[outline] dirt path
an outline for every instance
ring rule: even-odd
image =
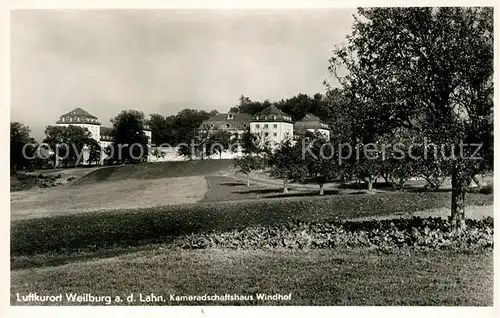
[[[283,181],[278,179],[274,179],[269,177],[264,173],[260,172],[251,174],[250,179],[251,184],[260,186],[269,187],[274,187],[283,188]],[[334,191],[335,192],[348,194],[353,193],[358,193],[366,190],[360,189],[344,189],[339,187],[340,183],[328,183],[324,185],[324,189],[326,192],[330,191],[330,192]],[[288,187],[290,191],[319,191],[319,185],[315,184],[306,184],[290,183]],[[246,183],[247,176],[237,171],[230,177],[232,177],[240,181],[244,181]],[[373,192],[385,192],[384,190],[374,189]]]

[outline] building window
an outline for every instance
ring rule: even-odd
[[[273,120],[277,119],[276,118],[275,114],[274,116],[273,114]]]
[[[277,124],[273,124],[273,128],[277,128]]]
[[[277,137],[277,133],[273,133],[273,136],[276,137]]]
[[[258,124],[256,124],[256,128],[260,128],[260,125]]]
[[[226,128],[230,128],[230,124],[226,124],[226,126],[225,124]]]
[[[233,115],[229,113],[227,117],[228,119],[232,119],[233,117]]]
[[[72,117],[69,117],[69,121],[72,122]]]
[[[245,129],[247,127],[246,123],[244,123],[243,126]]]
[[[268,128],[268,124],[265,124],[264,127],[265,129]]]
[[[266,133],[264,134],[266,138],[267,137],[269,136],[269,133]]]
[[[210,124],[210,127],[213,128],[214,126],[214,124]]]
[[[258,114],[256,117],[255,115],[255,119],[258,120],[259,118]]]

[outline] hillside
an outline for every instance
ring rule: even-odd
[[[72,185],[76,186],[95,183],[109,181],[119,181],[129,179],[149,179],[170,178],[213,175],[225,175],[231,172],[233,168],[232,160],[226,160],[199,160],[187,161],[167,162],[149,163],[133,165],[128,165],[105,167],[91,172],[73,183]]]

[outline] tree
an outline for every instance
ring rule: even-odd
[[[456,156],[451,162],[452,193],[451,212],[451,222],[454,229],[460,232],[465,226],[465,213],[464,206],[466,189],[474,175],[492,165],[493,145],[493,9],[485,7],[477,8],[472,7],[460,8],[443,7],[439,8],[381,8],[359,9],[352,32],[345,43],[335,49],[329,69],[349,97],[352,119],[359,131],[366,131],[373,135],[388,133],[397,128],[403,127],[422,135],[432,142],[446,145]],[[482,158],[478,160],[465,156],[472,154],[474,149],[469,149],[462,153],[454,146],[462,142],[469,144],[481,144],[481,148],[475,156]]]
[[[178,154],[189,158],[190,161],[196,158],[201,158],[201,160],[204,160],[207,152],[206,147],[207,142],[209,137],[209,130],[197,130],[196,133],[191,140],[187,143],[180,144],[178,147]]]
[[[301,147],[300,143],[294,143],[292,139],[287,138],[281,142],[276,151],[272,154],[268,164],[271,169],[271,176],[278,178],[283,179],[283,193],[288,193],[288,182],[300,182],[304,180],[307,175],[307,167],[306,162],[302,155]]]
[[[233,160],[234,166],[247,176],[247,187],[251,186],[250,185],[250,176],[253,171],[261,169],[265,166],[264,164],[264,160],[260,157],[256,155],[248,154],[242,157],[236,158]]]
[[[114,162],[125,163],[136,163],[146,160],[149,152],[148,147],[148,139],[144,132],[144,113],[135,110],[121,111],[117,116],[111,119],[113,126],[112,134],[113,140],[111,155]]]
[[[221,159],[224,151],[232,150],[231,145],[232,136],[230,132],[222,130],[216,130],[210,131],[206,140],[204,149],[206,156],[219,155]]]
[[[314,139],[310,141],[303,139],[300,141],[302,149],[301,154],[306,163],[308,174],[315,179],[319,186],[319,195],[324,195],[324,184],[333,180],[341,174],[341,170],[337,160],[338,157],[333,143],[328,140],[320,133],[316,133]]]
[[[102,150],[100,145],[95,139],[91,138],[90,137],[86,144],[89,156],[88,157],[87,161],[90,165],[95,164],[99,164],[101,160]]]
[[[161,158],[163,158],[165,157],[165,153],[161,151],[162,150],[158,147],[152,147],[150,151],[150,153],[155,159],[155,161],[157,161]]]
[[[92,145],[93,149],[91,152],[93,159],[95,156],[95,151],[98,151],[95,144],[95,140],[91,136],[91,132],[86,128],[78,126],[71,125],[67,126],[46,126],[45,133],[46,136],[43,142],[48,144],[54,152],[52,157],[54,161],[54,167],[58,166],[59,160],[64,167],[76,167],[83,162],[84,157],[83,156],[84,150],[88,145]]]
[[[271,147],[270,142],[264,135],[254,134],[247,130],[242,134],[241,143],[242,150],[244,154],[254,154],[258,155],[262,157],[269,157],[272,151]]]
[[[234,112],[245,113],[249,114],[254,115],[259,112],[272,105],[270,101],[269,100],[265,100],[264,102],[253,101],[248,97],[241,95],[239,99],[239,104],[235,106],[230,109],[230,112]]]
[[[27,126],[19,122],[10,122],[10,169],[11,173],[15,173],[18,169],[27,169],[30,165],[30,160],[28,159],[33,157],[37,148],[37,145],[34,139],[30,135],[30,128]],[[28,146],[31,142],[32,146]],[[22,153],[24,148],[24,154]]]
[[[253,101],[248,97],[242,95],[239,99],[239,104],[231,108],[229,112],[236,112],[254,115],[259,112],[272,105],[274,105],[278,108],[286,113],[291,115],[294,120],[300,120],[306,113],[311,113],[317,116],[322,120],[327,121],[329,117],[329,105],[325,95],[318,93],[314,94],[312,97],[306,94],[300,93],[299,94],[286,99],[282,99],[279,101],[273,101],[265,100],[261,102],[259,101]]]
[[[219,113],[216,109],[209,112],[203,110],[189,109],[184,109],[175,115],[167,116],[165,117],[159,114],[151,114],[150,118],[147,122],[152,131],[152,144],[159,145],[165,143],[172,145],[172,146],[181,143],[190,144],[192,139],[196,137],[199,127],[203,121]]]
[[[168,143],[165,141],[166,137],[171,129],[171,123],[169,119],[159,114],[151,114],[149,119],[147,123],[151,129],[152,140],[152,144],[159,145],[163,143]]]
[[[392,132],[392,133],[383,135],[377,138],[377,145],[384,147],[382,150],[382,158],[380,174],[388,184],[402,189],[407,181],[411,178],[419,175],[418,168],[425,166],[418,157],[422,152],[423,147],[426,147],[420,137],[412,133],[407,129],[401,128]],[[411,151],[413,156],[405,156],[405,154],[409,154]],[[417,144],[417,154],[414,148]]]

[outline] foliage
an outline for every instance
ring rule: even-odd
[[[494,186],[493,183],[490,183],[485,186],[480,188],[479,191],[480,193],[485,194],[493,194],[493,190]]]
[[[163,158],[165,157],[165,153],[161,151],[162,150],[158,147],[153,147],[150,149],[150,153],[155,159],[155,161],[157,161],[161,158]]]
[[[232,136],[230,132],[216,129],[209,132],[208,136],[205,143],[205,154],[208,156],[217,155],[222,156],[222,153],[226,151],[232,151],[237,149],[229,149],[233,147],[231,147]]]
[[[113,124],[112,136],[113,140],[111,147],[108,151],[112,161],[115,163],[138,163],[146,160],[149,152],[148,147],[148,138],[144,132],[144,115],[142,112],[134,110],[130,110],[126,111],[122,111],[115,117],[111,121]]]
[[[17,170],[29,168],[32,164],[28,158],[34,157],[38,145],[35,141],[30,135],[30,128],[27,126],[19,122],[10,122],[10,169],[11,173],[15,173]],[[25,149],[23,155],[23,148]],[[31,146],[27,145],[31,143]]]
[[[90,138],[86,143],[89,155],[87,162],[92,165],[93,164],[100,164],[101,160],[101,154],[102,150],[99,142],[92,138]]]
[[[263,135],[254,134],[249,131],[245,131],[242,135],[241,141],[241,145],[243,153],[248,155],[249,154],[253,154],[265,157],[269,157],[271,155],[272,151],[269,140]]]
[[[86,128],[78,126],[71,125],[67,126],[46,126],[45,133],[46,136],[43,142],[48,144],[54,152],[54,163],[59,162],[66,167],[75,167],[82,163],[83,163],[83,154],[84,150],[88,145],[90,152],[89,156],[94,162],[96,158],[100,158],[100,148],[96,141],[91,136],[90,131]]]
[[[152,131],[152,144],[156,145],[160,145],[164,143],[174,146],[181,143],[190,144],[196,135],[196,130],[198,130],[202,122],[219,113],[215,110],[208,112],[202,110],[188,109],[184,109],[175,115],[167,116],[163,116],[159,114],[151,114],[150,118],[147,122]]]
[[[206,151],[206,145],[209,135],[208,131],[198,130],[191,140],[187,143],[183,143],[178,145],[178,154],[186,157],[191,160],[198,159],[205,159]]]
[[[359,9],[352,33],[344,44],[336,49],[330,63],[330,70],[341,85],[349,101],[340,114],[349,115],[339,119],[349,121],[352,132],[364,143],[370,142],[372,138],[390,133],[396,129],[403,127],[427,137],[429,141],[450,146],[462,141],[468,144],[482,144],[480,154],[481,160],[471,160],[460,157],[452,161],[451,171],[453,192],[452,197],[452,213],[456,227],[464,225],[463,199],[466,188],[470,182],[471,176],[491,165],[493,138],[493,12],[492,8],[456,8],[444,7],[440,8],[379,8]]]
[[[324,184],[338,178],[341,174],[341,170],[338,161],[338,155],[336,145],[328,140],[320,133],[316,133],[313,139],[305,138],[299,141],[301,148],[301,155],[305,161],[308,173],[310,177],[314,178],[320,187],[319,192],[320,196],[324,194]]]
[[[302,158],[301,143],[294,143],[294,141],[289,138],[283,140],[274,153],[270,157],[268,165],[271,169],[271,176],[278,178],[283,179],[284,185],[283,193],[288,193],[288,182],[302,182],[307,175],[307,167],[305,158]]]
[[[317,93],[312,96],[306,94],[300,93],[299,94],[286,99],[282,99],[278,101],[273,101],[265,100],[261,102],[257,101],[253,101],[248,97],[242,95],[239,99],[239,104],[231,108],[229,112],[236,112],[254,115],[259,112],[272,105],[274,105],[279,109],[292,116],[293,120],[298,120],[305,116],[308,113],[315,115],[326,122],[328,122],[330,115],[328,103],[324,95]]]
[[[481,220],[466,220],[469,226],[467,231],[459,234],[451,229],[449,221],[438,218],[423,218],[415,217],[410,219],[392,219],[377,221],[336,221],[306,222],[298,220],[270,227],[260,226],[246,228],[241,230],[237,229],[232,231],[201,234],[192,234],[175,239],[171,246],[187,249],[221,248],[240,249],[285,248],[295,249],[322,248],[364,248],[380,250],[388,253],[392,251],[396,252],[402,248],[406,248],[422,250],[440,250],[444,249],[465,250],[474,250],[488,248],[493,249],[493,218],[489,217]]]
[[[258,170],[264,168],[265,164],[265,159],[258,155],[248,154],[241,157],[238,157],[233,160],[234,165],[240,172],[244,173],[247,177],[247,186],[250,186],[250,175],[253,171]]]
[[[239,104],[231,108],[229,111],[235,113],[245,113],[249,114],[254,115],[260,112],[266,108],[271,106],[273,104],[268,100],[266,100],[262,102],[254,101],[253,101],[248,97],[241,95],[239,99]]]

